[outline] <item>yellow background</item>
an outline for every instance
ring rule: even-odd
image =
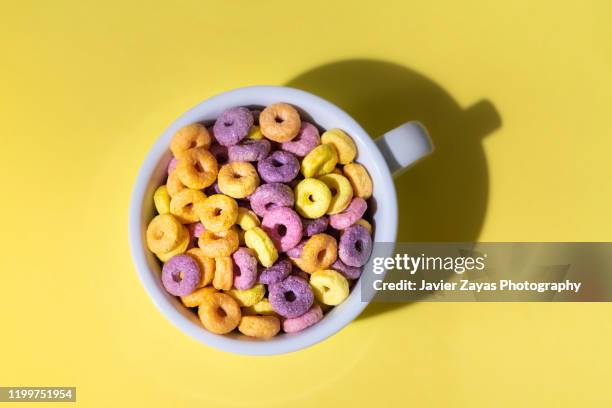
[[[0,385],[77,385],[79,406],[106,407],[121,399],[123,406],[293,407],[360,406],[611,406],[612,308],[609,304],[453,304],[371,305],[363,316],[334,337],[310,349],[288,355],[260,358],[235,356],[209,349],[179,332],[157,312],[140,285],[127,249],[127,212],[129,196],[140,163],[160,132],[187,108],[220,91],[252,84],[298,84],[317,91],[349,110],[374,135],[396,125],[406,104],[405,120],[420,119],[429,126],[440,151],[398,180],[402,206],[401,239],[438,239],[607,241],[612,235],[610,218],[612,129],[609,101],[612,97],[612,7],[609,1],[306,1],[173,1],[161,5],[143,1],[2,1],[0,9],[0,93],[2,194],[0,308]],[[472,116],[462,115],[479,100],[483,109]]]

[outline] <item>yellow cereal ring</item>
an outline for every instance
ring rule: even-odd
[[[332,195],[330,203],[326,213],[329,214],[336,214],[342,212],[350,203],[353,196],[353,190],[350,181],[345,177],[338,174],[331,173],[323,176],[318,179],[326,184],[330,190]]]
[[[238,214],[238,205],[234,199],[223,194],[215,194],[210,196],[196,208],[201,221],[207,231],[218,232],[228,230],[236,221]]]
[[[238,330],[245,335],[251,337],[265,339],[275,336],[280,330],[280,320],[274,316],[243,316],[238,327]]]
[[[260,114],[259,119],[260,129],[264,136],[269,139],[279,143],[286,142],[294,138],[299,132],[301,124],[301,120],[299,114],[295,108],[288,104],[284,103],[276,103],[265,108]]]
[[[264,298],[257,303],[251,306],[245,307],[243,309],[243,314],[248,315],[265,315],[278,316],[277,312],[273,309],[268,299]]]
[[[308,273],[312,273],[318,270],[326,269],[336,261],[338,252],[336,239],[327,234],[321,233],[311,236],[304,246],[300,258],[300,266],[302,270]]]
[[[230,290],[233,284],[234,277],[233,268],[233,262],[230,256],[223,257],[219,257],[215,258],[215,271],[213,281],[212,280],[213,287],[219,290]]]
[[[183,304],[187,307],[196,307],[201,305],[205,301],[206,297],[214,293],[219,293],[212,287],[204,287],[196,290],[190,294],[185,296],[181,296],[180,298]]]
[[[198,240],[198,245],[204,256],[213,258],[229,256],[239,248],[239,237],[237,231],[233,228],[228,230],[215,233],[207,230],[201,234]]]
[[[265,286],[262,284],[255,284],[252,288],[245,290],[240,290],[233,288],[224,292],[229,295],[236,300],[238,304],[242,307],[247,307],[252,306],[256,304],[262,300],[265,294]]]
[[[218,171],[218,165],[214,156],[204,147],[197,147],[186,151],[177,156],[177,165],[176,170],[172,173],[177,173],[180,180],[185,186],[194,189],[203,189],[213,184],[217,177]]]
[[[203,203],[206,197],[202,191],[190,189],[183,189],[173,196],[170,202],[170,213],[174,215],[181,223],[185,224],[194,223],[200,220],[196,210],[196,208]]]
[[[174,256],[180,254],[184,253],[187,249],[189,245],[191,239],[187,228],[184,225],[181,234],[181,238],[177,246],[172,250],[165,253],[156,253],[156,256],[163,262],[167,261]]]
[[[170,203],[171,199],[167,189],[166,185],[162,185],[156,189],[153,196],[154,204],[158,213],[161,214],[165,214],[170,213]]]
[[[259,227],[254,227],[245,232],[245,240],[246,246],[254,250],[260,264],[266,267],[270,267],[278,258],[278,252],[273,242],[267,234]]]
[[[250,130],[249,134],[248,134],[247,138],[253,140],[259,140],[263,139],[263,135],[261,131],[259,126],[255,125],[253,125]]]
[[[306,218],[314,219],[322,216],[327,212],[331,202],[332,196],[331,191],[325,183],[319,180],[312,178],[306,178],[298,183],[294,190],[295,198],[295,208],[299,214]]]
[[[364,219],[360,219],[355,223],[362,225],[369,233],[371,236],[373,229],[371,223]]]
[[[329,144],[333,146],[337,152],[338,156],[338,162],[341,164],[347,164],[353,161],[357,154],[357,148],[352,138],[343,131],[339,129],[330,129],[321,135],[321,142],[324,144]]]
[[[365,167],[357,163],[351,163],[343,166],[343,173],[349,180],[353,188],[354,195],[361,198],[366,199],[372,196],[373,188],[372,181]]]
[[[201,281],[197,286],[198,288],[207,286],[211,283],[214,277],[215,269],[215,263],[214,258],[209,257],[205,256],[200,248],[190,248],[186,253],[191,256],[195,260],[199,267],[201,274]]]
[[[172,197],[182,190],[187,188],[181,181],[176,171],[174,171],[168,175],[168,177],[166,185],[168,193],[169,194],[171,198]]]
[[[170,143],[170,149],[175,157],[190,149],[200,147],[208,148],[211,143],[211,137],[206,127],[199,123],[195,123],[183,127],[176,132]]]
[[[319,177],[332,172],[338,162],[338,156],[334,146],[327,144],[321,144],[309,152],[302,161],[301,168],[302,173],[306,178],[313,177]]]
[[[348,297],[349,291],[349,287],[347,279],[338,272],[330,269],[316,271],[310,275],[310,284],[313,290],[315,298],[322,303],[328,305],[337,305],[343,302]]]
[[[222,166],[218,174],[218,186],[222,193],[234,198],[244,198],[252,194],[259,185],[260,181],[258,174],[254,166],[247,162],[231,162]]]
[[[147,245],[150,250],[155,253],[164,253],[175,249],[179,244],[183,237],[184,228],[176,218],[170,214],[160,214],[153,218],[147,227],[146,236]]]
[[[199,318],[206,329],[217,334],[225,334],[230,332],[236,328],[240,322],[242,316],[240,308],[234,299],[223,293],[213,293],[206,297],[203,303],[199,306],[198,311]]]
[[[236,225],[237,223],[244,232],[254,227],[260,226],[260,221],[256,214],[252,211],[246,208],[242,207],[238,207],[238,215],[236,221]]]

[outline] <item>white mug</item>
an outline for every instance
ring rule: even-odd
[[[341,128],[353,138],[358,148],[357,161],[367,167],[373,182],[373,197],[376,207],[373,217],[374,231],[373,242],[395,242],[398,224],[398,209],[393,177],[415,162],[433,151],[433,147],[425,129],[417,122],[408,122],[386,133],[374,141],[354,119],[335,105],[317,96],[301,90],[279,86],[254,86],[232,90],[207,99],[182,115],[164,131],[147,155],[139,171],[132,195],[129,213],[129,238],[133,260],[143,286],[163,315],[182,331],[205,344],[229,352],[248,355],[269,355],[287,353],[308,347],[321,341],[337,332],[357,317],[372,299],[361,299],[361,282],[357,282],[347,299],[327,313],[321,321],[299,333],[291,334],[281,334],[269,340],[255,340],[237,333],[218,335],[204,329],[196,314],[182,305],[181,301],[165,291],[160,280],[161,269],[158,260],[147,248],[145,237],[146,227],[155,214],[152,196],[155,189],[163,183],[171,156],[169,145],[173,134],[180,128],[191,123],[212,121],[228,108],[239,106],[265,106],[278,102],[286,102],[298,108],[324,129]]]

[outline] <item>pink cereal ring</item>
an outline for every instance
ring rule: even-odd
[[[281,146],[282,150],[292,153],[297,156],[302,157],[306,156],[310,151],[320,144],[321,139],[320,138],[318,129],[312,124],[308,122],[302,121],[300,129],[296,137],[290,141],[282,143]]]
[[[365,200],[359,197],[354,197],[348,207],[342,212],[338,214],[334,214],[329,216],[329,225],[334,228],[338,230],[342,230],[348,228],[361,218],[365,212],[367,208],[367,204]]]
[[[319,305],[314,305],[312,308],[302,315],[298,317],[285,319],[283,323],[283,330],[287,333],[294,333],[299,332],[313,325],[319,321],[323,316],[322,310]]]
[[[294,247],[301,241],[303,228],[301,218],[295,211],[287,207],[277,207],[271,209],[266,212],[262,220],[262,228],[272,240],[279,251],[284,252]]]
[[[176,157],[172,157],[172,158],[169,163],[167,169],[167,173],[169,174],[173,172],[176,168],[177,164],[178,161],[177,161]]]
[[[235,266],[234,271],[234,287],[239,290],[246,290],[251,288],[256,284],[258,272],[257,265],[257,259],[255,256],[255,252],[249,248],[241,247],[233,253],[232,257]]]

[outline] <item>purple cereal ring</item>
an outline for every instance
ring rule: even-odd
[[[358,279],[360,276],[362,271],[360,267],[356,267],[347,265],[338,258],[331,266],[331,268],[341,273],[345,278],[350,279]]]
[[[329,224],[329,220],[327,216],[323,216],[315,219],[302,219],[304,237],[305,236],[309,237],[316,234],[325,232]]]
[[[291,153],[282,150],[278,150],[269,155],[268,157],[258,162],[257,167],[258,172],[261,178],[268,183],[282,182],[281,183],[292,181],[296,177],[300,169],[300,164],[297,158]]]
[[[280,282],[290,275],[292,271],[292,265],[290,261],[286,258],[282,258],[277,260],[273,265],[267,268],[263,269],[259,277],[259,282],[267,285],[271,285]]]
[[[241,247],[232,254],[232,258],[234,262],[234,287],[240,290],[246,290],[252,288],[257,281],[257,276],[258,272],[257,267],[257,259],[253,250],[249,248]]]
[[[191,237],[198,238],[199,238],[201,234],[206,230],[201,222],[195,222],[197,223],[192,223],[187,226]]]
[[[314,295],[310,286],[307,281],[299,277],[290,275],[281,282],[269,286],[269,301],[273,309],[282,316],[288,318],[292,318],[300,316],[310,309],[314,300]]]
[[[303,330],[313,325],[322,319],[323,313],[319,305],[314,305],[312,308],[302,315],[298,317],[285,319],[283,322],[283,330],[287,333],[295,333]]]
[[[329,222],[330,226],[338,230],[342,230],[348,228],[361,218],[365,212],[367,208],[367,204],[365,200],[359,197],[354,197],[347,208],[342,212],[338,214],[334,214],[329,216]]]
[[[293,209],[286,207],[276,207],[278,208],[269,209],[264,216],[261,223],[262,228],[272,240],[279,251],[284,252],[296,246],[300,241],[302,237],[302,223],[299,215]]]
[[[298,258],[300,257],[305,244],[309,240],[304,238],[301,242],[294,247],[285,252],[290,258]]]
[[[294,203],[295,203],[293,190],[285,184],[277,183],[261,184],[250,197],[250,202],[252,209],[258,216],[263,217],[269,209],[279,207],[293,207]]]
[[[372,251],[372,239],[366,228],[359,224],[354,224],[342,232],[338,246],[338,255],[341,261],[345,263],[346,265],[354,267],[361,267],[366,263]]]
[[[228,162],[229,160],[228,150],[227,147],[216,143],[215,143],[211,145],[209,149],[210,153],[214,156],[217,162],[219,167]]]
[[[292,153],[299,157],[304,157],[313,149],[320,144],[320,138],[318,129],[312,124],[308,122],[302,121],[300,129],[296,137],[289,141],[282,143],[281,148],[284,150]]]
[[[237,107],[228,109],[222,112],[215,122],[213,129],[215,137],[218,143],[224,146],[230,146],[238,143],[247,136],[254,121],[252,113],[247,108],[241,107]]]
[[[180,254],[171,258],[163,265],[162,272],[162,283],[167,292],[175,296],[185,296],[193,292],[200,282],[201,276],[201,272],[197,263],[191,256],[184,254]]]
[[[265,159],[269,154],[271,147],[271,143],[266,139],[262,139],[260,140],[246,140],[239,144],[228,147],[228,155],[229,161],[236,161],[251,162]]]
[[[168,175],[173,172],[176,168],[177,164],[178,161],[177,161],[176,157],[173,156],[168,165],[167,170]]]

